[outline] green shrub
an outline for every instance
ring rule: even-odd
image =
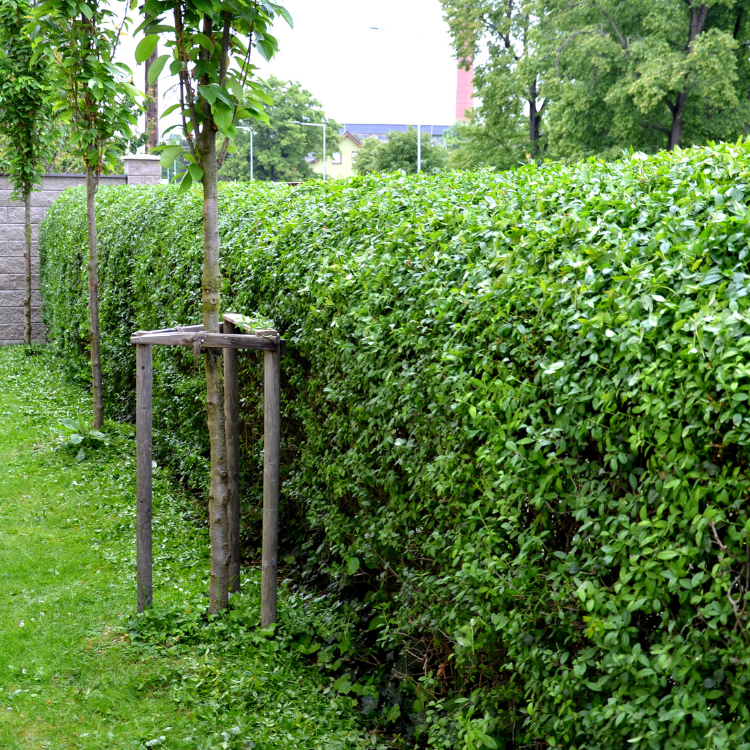
[[[269,316],[287,338],[290,355],[283,361],[283,525],[289,548],[296,544],[310,576],[324,570],[342,587],[366,584],[381,642],[402,649],[399,670],[417,684],[412,719],[434,747],[654,748],[749,748],[747,599],[750,573],[747,460],[750,329],[748,315],[748,146],[734,145],[598,163],[431,177],[370,177],[297,188],[232,185],[221,192],[225,310]],[[103,354],[109,409],[126,416],[133,411],[134,355],[127,341],[130,331],[200,321],[200,196],[159,188],[104,188],[98,196]],[[52,206],[41,232],[42,284],[49,333],[72,371],[85,371],[85,193],[73,189]],[[202,377],[189,352],[167,350],[155,357],[157,448],[192,482],[201,485],[207,470]],[[260,389],[256,355],[244,355],[242,388],[247,542],[253,544],[259,516]]]

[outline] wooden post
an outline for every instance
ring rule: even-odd
[[[276,351],[264,351],[264,456],[262,578],[261,601],[261,627],[265,628],[276,621],[277,607],[277,592],[279,496],[280,432],[280,364],[281,348],[278,334],[276,334]]]
[[[239,389],[238,366],[238,350],[233,348],[224,348],[225,425],[227,449],[227,459],[229,490],[229,505],[228,509],[229,531],[228,538],[230,555],[229,572],[229,590],[233,592],[241,591],[240,568],[240,515],[239,492],[239,463],[240,459],[239,442]],[[230,334],[237,332],[233,323],[225,319],[223,325],[223,333]]]
[[[152,606],[152,407],[153,385],[153,346],[148,344],[137,344],[136,349],[136,410],[137,446],[137,609],[139,613]]]

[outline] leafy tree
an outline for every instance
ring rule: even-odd
[[[187,150],[181,144],[161,145],[162,166],[169,167],[180,154],[189,165],[179,186],[183,192],[199,181],[203,189],[203,222],[204,256],[202,280],[203,320],[206,332],[219,332],[221,298],[220,245],[218,227],[218,173],[237,134],[235,122],[249,119],[270,122],[262,107],[273,104],[263,86],[253,78],[255,67],[249,60],[254,47],[266,59],[270,59],[279,47],[270,29],[276,17],[281,16],[291,25],[291,17],[282,6],[269,2],[234,0],[147,0],[142,10],[146,17],[140,27],[146,34],[136,48],[136,60],[142,62],[149,58],[161,37],[169,53],[159,56],[150,66],[148,83],[154,82],[169,61],[171,74],[179,76],[180,103],[167,109],[161,117],[179,109]],[[209,607],[214,612],[228,607],[229,585],[238,586],[239,582],[232,574],[232,550],[230,524],[230,503],[224,411],[224,386],[220,352],[208,348],[205,353],[208,422],[211,458],[209,505],[211,556]]]
[[[102,427],[104,417],[99,319],[97,237],[95,199],[101,173],[117,171],[119,163],[115,137],[130,138],[132,126],[138,122],[131,109],[140,92],[132,85],[132,74],[127,65],[113,61],[122,29],[127,23],[127,15],[118,28],[115,15],[104,2],[93,0],[78,3],[67,0],[40,0],[32,12],[28,27],[33,39],[35,60],[46,59],[51,62],[51,96],[58,119],[70,125],[70,148],[82,161],[86,170],[89,261],[88,274],[94,429]]]
[[[594,155],[614,158],[630,147],[649,152],[713,140],[733,140],[749,130],[750,63],[746,52],[750,39],[750,0],[665,0],[656,4],[650,0],[584,0],[574,3],[562,0],[442,0],[459,60],[468,60],[482,51],[487,60],[476,67],[475,86],[480,102],[469,125],[461,127],[465,141],[451,160],[455,166],[468,167],[483,163],[508,168],[525,161],[546,157],[568,159]]]
[[[266,91],[274,103],[265,108],[270,122],[246,121],[241,124],[253,128],[253,175],[255,180],[270,181],[300,181],[317,176],[306,158],[313,153],[318,159],[322,158],[322,129],[290,124],[290,121],[317,123],[326,123],[327,147],[328,156],[337,151],[340,125],[327,119],[319,102],[297,82],[282,81],[272,76],[268,79]],[[235,141],[236,154],[227,160],[220,171],[220,175],[246,181],[250,179],[250,135],[246,129],[240,128]]]
[[[366,138],[362,149],[358,152],[355,167],[358,174],[365,174],[373,172],[389,172],[400,170],[409,173],[417,173],[418,145],[418,132],[411,125],[405,132],[389,131],[387,141],[383,142],[376,138]],[[434,144],[431,136],[423,132],[421,136],[421,169],[425,172],[437,172],[447,167],[448,157],[445,149]]]
[[[24,343],[30,345],[32,328],[31,321],[31,192],[40,182],[53,137],[54,123],[47,102],[49,91],[47,61],[34,58],[31,40],[25,29],[30,8],[28,0],[4,0],[0,5],[0,130],[6,142],[5,167],[12,181],[14,197],[25,202],[25,245],[24,258],[25,280],[24,305]]]
[[[622,3],[615,0],[587,0],[574,6],[560,2],[560,7],[551,9],[556,18],[558,53],[550,70],[549,85],[555,101],[550,133],[553,155],[620,154],[623,148],[632,147],[646,151],[716,140],[734,140],[747,129],[750,82],[746,48],[750,40],[750,2],[746,0],[716,0],[709,2],[670,0],[656,4],[644,0]]]
[[[442,0],[445,17],[450,29],[459,61],[466,66],[482,52],[481,59],[487,59],[476,66],[474,79],[475,93],[481,104],[472,111],[472,128],[465,131],[469,137],[469,149],[463,153],[465,165],[488,164],[509,168],[521,161],[542,156],[544,144],[543,119],[551,101],[544,90],[545,50],[544,31],[547,15],[544,11],[542,0]]]

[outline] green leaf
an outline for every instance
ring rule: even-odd
[[[152,34],[144,37],[138,44],[135,51],[135,58],[137,63],[142,63],[148,59],[154,51],[158,45],[159,37],[157,34]]]
[[[347,570],[349,575],[354,575],[358,571],[360,566],[360,560],[356,557],[350,557],[346,559],[347,563]]]
[[[209,37],[202,33],[195,33],[192,38],[211,53],[213,53],[216,45],[214,43]]]
[[[293,20],[292,17],[286,8],[278,4],[270,3],[270,5],[273,9],[276,12],[287,22],[290,28],[294,28]]]
[[[349,674],[344,674],[337,679],[332,685],[332,689],[339,693],[346,695],[351,691],[352,686],[351,679]]]
[[[191,173],[188,169],[184,174],[179,186],[178,195],[181,195],[185,193],[191,188],[193,183],[193,179]]]
[[[219,129],[223,134],[227,134],[233,123],[234,115],[234,108],[228,106],[221,102],[217,102],[212,108],[212,112],[215,122]]]
[[[188,167],[188,170],[194,182],[198,182],[202,179],[204,174],[203,169],[194,164],[190,164]]]
[[[662,560],[668,560],[673,559],[681,555],[679,552],[674,550],[665,550],[657,553],[657,559]]]
[[[79,3],[79,9],[82,14],[89,20],[93,19],[94,15],[94,11],[85,3]]]
[[[168,168],[172,166],[177,157],[185,151],[184,147],[180,145],[170,145],[161,148],[160,163],[162,167]]]
[[[179,103],[171,105],[164,110],[161,115],[161,119],[167,116],[173,112],[181,108],[182,105]]]
[[[148,81],[148,85],[151,86],[155,83],[169,59],[171,59],[170,55],[166,54],[158,57],[149,67],[147,79]],[[176,108],[181,105],[176,104],[169,108],[168,109]]]
[[[385,618],[381,615],[377,615],[377,616],[373,618],[370,622],[368,627],[368,631],[379,629],[385,626],[386,622]]]

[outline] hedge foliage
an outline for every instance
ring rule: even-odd
[[[341,585],[365,584],[382,642],[403,648],[402,667],[418,685],[411,717],[434,747],[625,749],[750,748],[748,617],[750,535],[748,466],[750,366],[748,270],[750,148],[737,144],[601,163],[523,168],[513,173],[459,173],[437,177],[371,177],[296,188],[234,184],[221,192],[225,309],[269,316],[288,338],[283,400],[285,535],[309,571],[323,568]],[[134,355],[127,342],[130,331],[200,321],[201,196],[178,197],[174,188],[123,188],[99,192],[103,356],[110,409],[125,416],[133,410]],[[52,206],[40,234],[46,323],[69,368],[85,368],[85,216],[83,191],[71,190]],[[202,383],[191,353],[169,350],[156,356],[158,442],[161,453],[195,483],[207,467]],[[258,519],[259,383],[255,355],[247,355],[242,375],[248,544]]]

